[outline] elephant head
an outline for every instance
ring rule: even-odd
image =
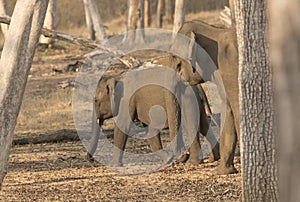
[[[151,62],[151,63],[159,65],[162,65],[170,68],[173,69],[181,75],[185,81],[186,81],[191,85],[195,85],[203,82],[203,79],[199,72],[191,65],[191,63],[177,56],[171,54],[167,54],[165,55],[160,57],[154,58]]]
[[[95,96],[95,105],[96,117],[101,120],[103,120],[108,119],[113,117],[112,109],[111,104],[111,98],[113,97],[113,93],[116,80],[115,76],[103,76],[98,83],[98,85]]]

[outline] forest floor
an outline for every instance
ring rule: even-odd
[[[0,201],[137,201],[239,201],[241,193],[241,181],[239,157],[235,157],[235,163],[239,173],[230,175],[215,175],[214,171],[219,162],[208,163],[206,159],[204,163],[196,166],[186,164],[173,164],[161,170],[151,173],[128,175],[96,162],[92,163],[86,160],[86,150],[82,142],[78,140],[77,132],[74,124],[72,108],[72,98],[73,92],[72,87],[60,88],[59,83],[67,81],[73,81],[78,74],[74,72],[61,72],[56,70],[64,70],[66,66],[76,63],[82,56],[90,51],[67,43],[58,41],[53,48],[39,48],[36,53],[29,77],[15,132],[14,141],[9,161],[9,168],[0,193]],[[189,17],[203,19],[214,24],[218,20],[205,12],[205,15],[194,15]],[[145,150],[145,144],[140,145],[135,141],[129,141],[126,149]],[[81,31],[76,30],[75,34]]]

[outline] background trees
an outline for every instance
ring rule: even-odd
[[[97,5],[95,1],[96,0],[83,0],[83,1],[85,12],[86,23],[88,28],[89,34],[89,38],[93,40],[101,41],[105,40],[107,36],[106,35],[105,29],[103,25]]]
[[[3,15],[9,15],[8,12],[7,4],[6,0],[0,0],[0,14]],[[2,24],[1,25],[1,30],[3,34],[3,37],[6,38],[8,29],[8,25]]]
[[[176,33],[177,33],[180,28],[183,24],[185,20],[185,0],[176,0],[175,3],[175,8],[174,19],[173,32]]]
[[[280,199],[282,201],[297,201],[300,197],[299,186],[300,188],[300,160],[298,154],[300,151],[300,138],[299,134],[300,128],[299,122],[300,118],[300,95],[299,91],[300,83],[299,76],[300,78],[300,61],[299,57],[300,53],[300,30],[299,28],[300,0],[293,1],[275,0],[269,2],[271,13],[270,17],[271,21],[270,34],[272,51],[271,56],[275,71],[275,76],[274,80],[277,88],[276,102],[278,118],[277,116],[278,132],[277,140],[279,151],[279,165]]]
[[[49,2],[48,6],[44,23],[44,27],[50,29],[55,30],[57,25],[58,9],[57,4],[57,0],[49,0]],[[41,36],[39,41],[40,43],[47,44],[51,46],[54,41],[52,38],[48,38],[43,36]]]

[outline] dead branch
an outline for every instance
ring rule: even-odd
[[[82,46],[86,48],[93,49],[100,49],[106,52],[111,53],[115,55],[123,55],[120,52],[112,49],[111,48],[104,45],[88,39],[85,39],[71,35],[55,31],[50,29],[44,28],[43,28],[41,32],[45,37],[47,37],[55,39],[64,41],[78,45]],[[0,23],[8,24],[9,26],[11,19],[9,16],[1,15],[0,16]]]

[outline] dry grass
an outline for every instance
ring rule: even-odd
[[[241,178],[239,174],[224,176],[217,176],[213,174],[212,169],[216,168],[216,163],[206,163],[198,166],[184,165],[183,164],[173,165],[161,171],[149,174],[126,176],[99,164],[91,164],[85,160],[84,150],[80,142],[69,142],[69,143],[30,145],[19,147],[15,147],[10,159],[10,170],[5,179],[3,189],[0,193],[0,197],[1,201],[129,201],[226,201],[238,201],[240,196],[240,182]]]

